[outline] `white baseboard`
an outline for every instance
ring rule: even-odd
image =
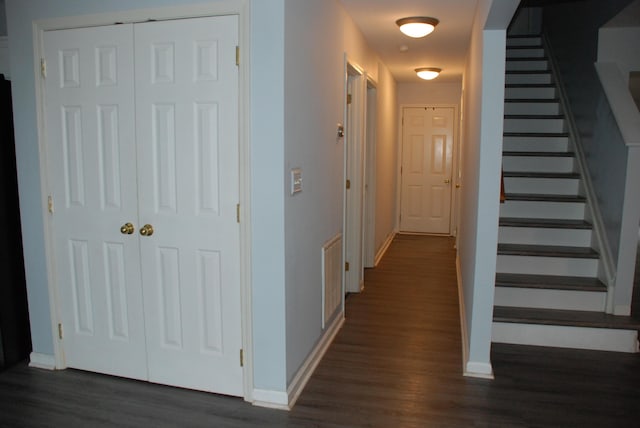
[[[56,368],[55,357],[52,355],[32,352],[30,355],[29,367],[31,367],[49,370],[55,370]]]
[[[257,406],[285,410],[291,410],[295,404],[301,393],[318,365],[344,323],[345,319],[342,313],[338,314],[327,328],[323,336],[311,352],[294,377],[286,392],[255,389],[253,391],[253,404]]]
[[[374,267],[378,265],[378,264],[386,252],[391,244],[397,232],[396,231],[392,231],[387,237],[387,238],[376,254],[374,261]]]
[[[288,400],[288,405],[289,409],[293,408],[302,391],[339,331],[343,325],[345,320],[343,313],[338,314],[327,328],[325,333],[302,365],[293,379],[287,390]]]
[[[486,379],[494,379],[494,377],[492,369],[492,365],[489,363],[476,362],[468,361],[465,366],[464,376],[469,377],[481,378]]]
[[[282,391],[265,390],[259,389],[253,389],[253,400],[252,404],[256,406],[276,409],[285,410],[289,410],[287,393]]]

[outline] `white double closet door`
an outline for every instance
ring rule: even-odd
[[[51,218],[58,311],[62,332],[61,346],[66,366],[183,387],[242,396],[241,341],[241,307],[239,271],[239,226],[235,215],[238,202],[238,71],[235,61],[238,29],[236,16],[226,16],[63,30],[45,32],[44,40],[47,75],[45,81],[48,174],[53,205]]]

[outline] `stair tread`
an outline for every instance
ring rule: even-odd
[[[501,217],[499,220],[499,225],[506,227],[522,227],[543,228],[566,229],[573,229],[588,230],[592,229],[592,224],[584,220],[558,219],[534,218],[506,217]]]
[[[506,193],[506,200],[531,201],[560,202],[586,202],[586,197],[579,195],[566,195],[544,194],[513,193]]]
[[[507,103],[558,103],[560,102],[558,98],[508,98],[504,100]]]
[[[548,70],[506,70],[505,73],[508,74],[545,74],[550,75],[552,71]]]
[[[503,171],[503,176],[511,178],[525,178],[548,179],[581,179],[579,173],[560,173],[538,172],[514,171]]]
[[[544,257],[560,257],[575,258],[596,259],[600,256],[595,250],[589,247],[564,246],[550,245],[511,244],[506,244],[502,243],[498,245],[498,255],[505,255],[529,256]]]
[[[548,289],[583,291],[606,292],[607,288],[598,278],[550,275],[515,274],[511,273],[496,273],[495,286],[506,287]]]
[[[539,309],[515,307],[509,307],[495,306],[493,314],[493,322],[518,323],[583,327],[635,330],[640,330],[640,319],[628,316],[618,316],[601,312],[548,309]]]
[[[569,134],[566,132],[553,133],[543,132],[505,132],[502,136],[509,137],[537,137],[541,138],[550,137],[569,137]]]
[[[545,55],[541,57],[508,57],[507,56],[506,61],[545,61],[548,59]]]
[[[525,119],[529,120],[529,119],[533,120],[550,119],[557,120],[566,118],[565,116],[560,114],[505,114],[503,119]]]
[[[553,83],[508,83],[510,84],[505,84],[505,88],[556,88],[556,85]]]
[[[570,151],[562,152],[537,151],[536,151],[503,151],[503,156],[523,156],[546,157],[575,157],[575,153]]]

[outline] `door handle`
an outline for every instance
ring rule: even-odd
[[[153,226],[149,224],[145,224],[140,230],[140,234],[143,236],[149,236],[153,235],[154,231]]]
[[[128,222],[121,226],[120,231],[123,234],[130,235],[134,233],[135,229],[134,225],[132,223]]]

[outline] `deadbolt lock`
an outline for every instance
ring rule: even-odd
[[[134,225],[131,223],[129,222],[125,224],[120,228],[120,232],[123,234],[130,235],[134,233],[135,229]]]
[[[450,179],[445,179],[444,182],[445,184],[449,184],[451,182]]]
[[[145,224],[140,230],[140,234],[143,236],[149,236],[153,235],[154,231],[153,226],[149,224]]]

